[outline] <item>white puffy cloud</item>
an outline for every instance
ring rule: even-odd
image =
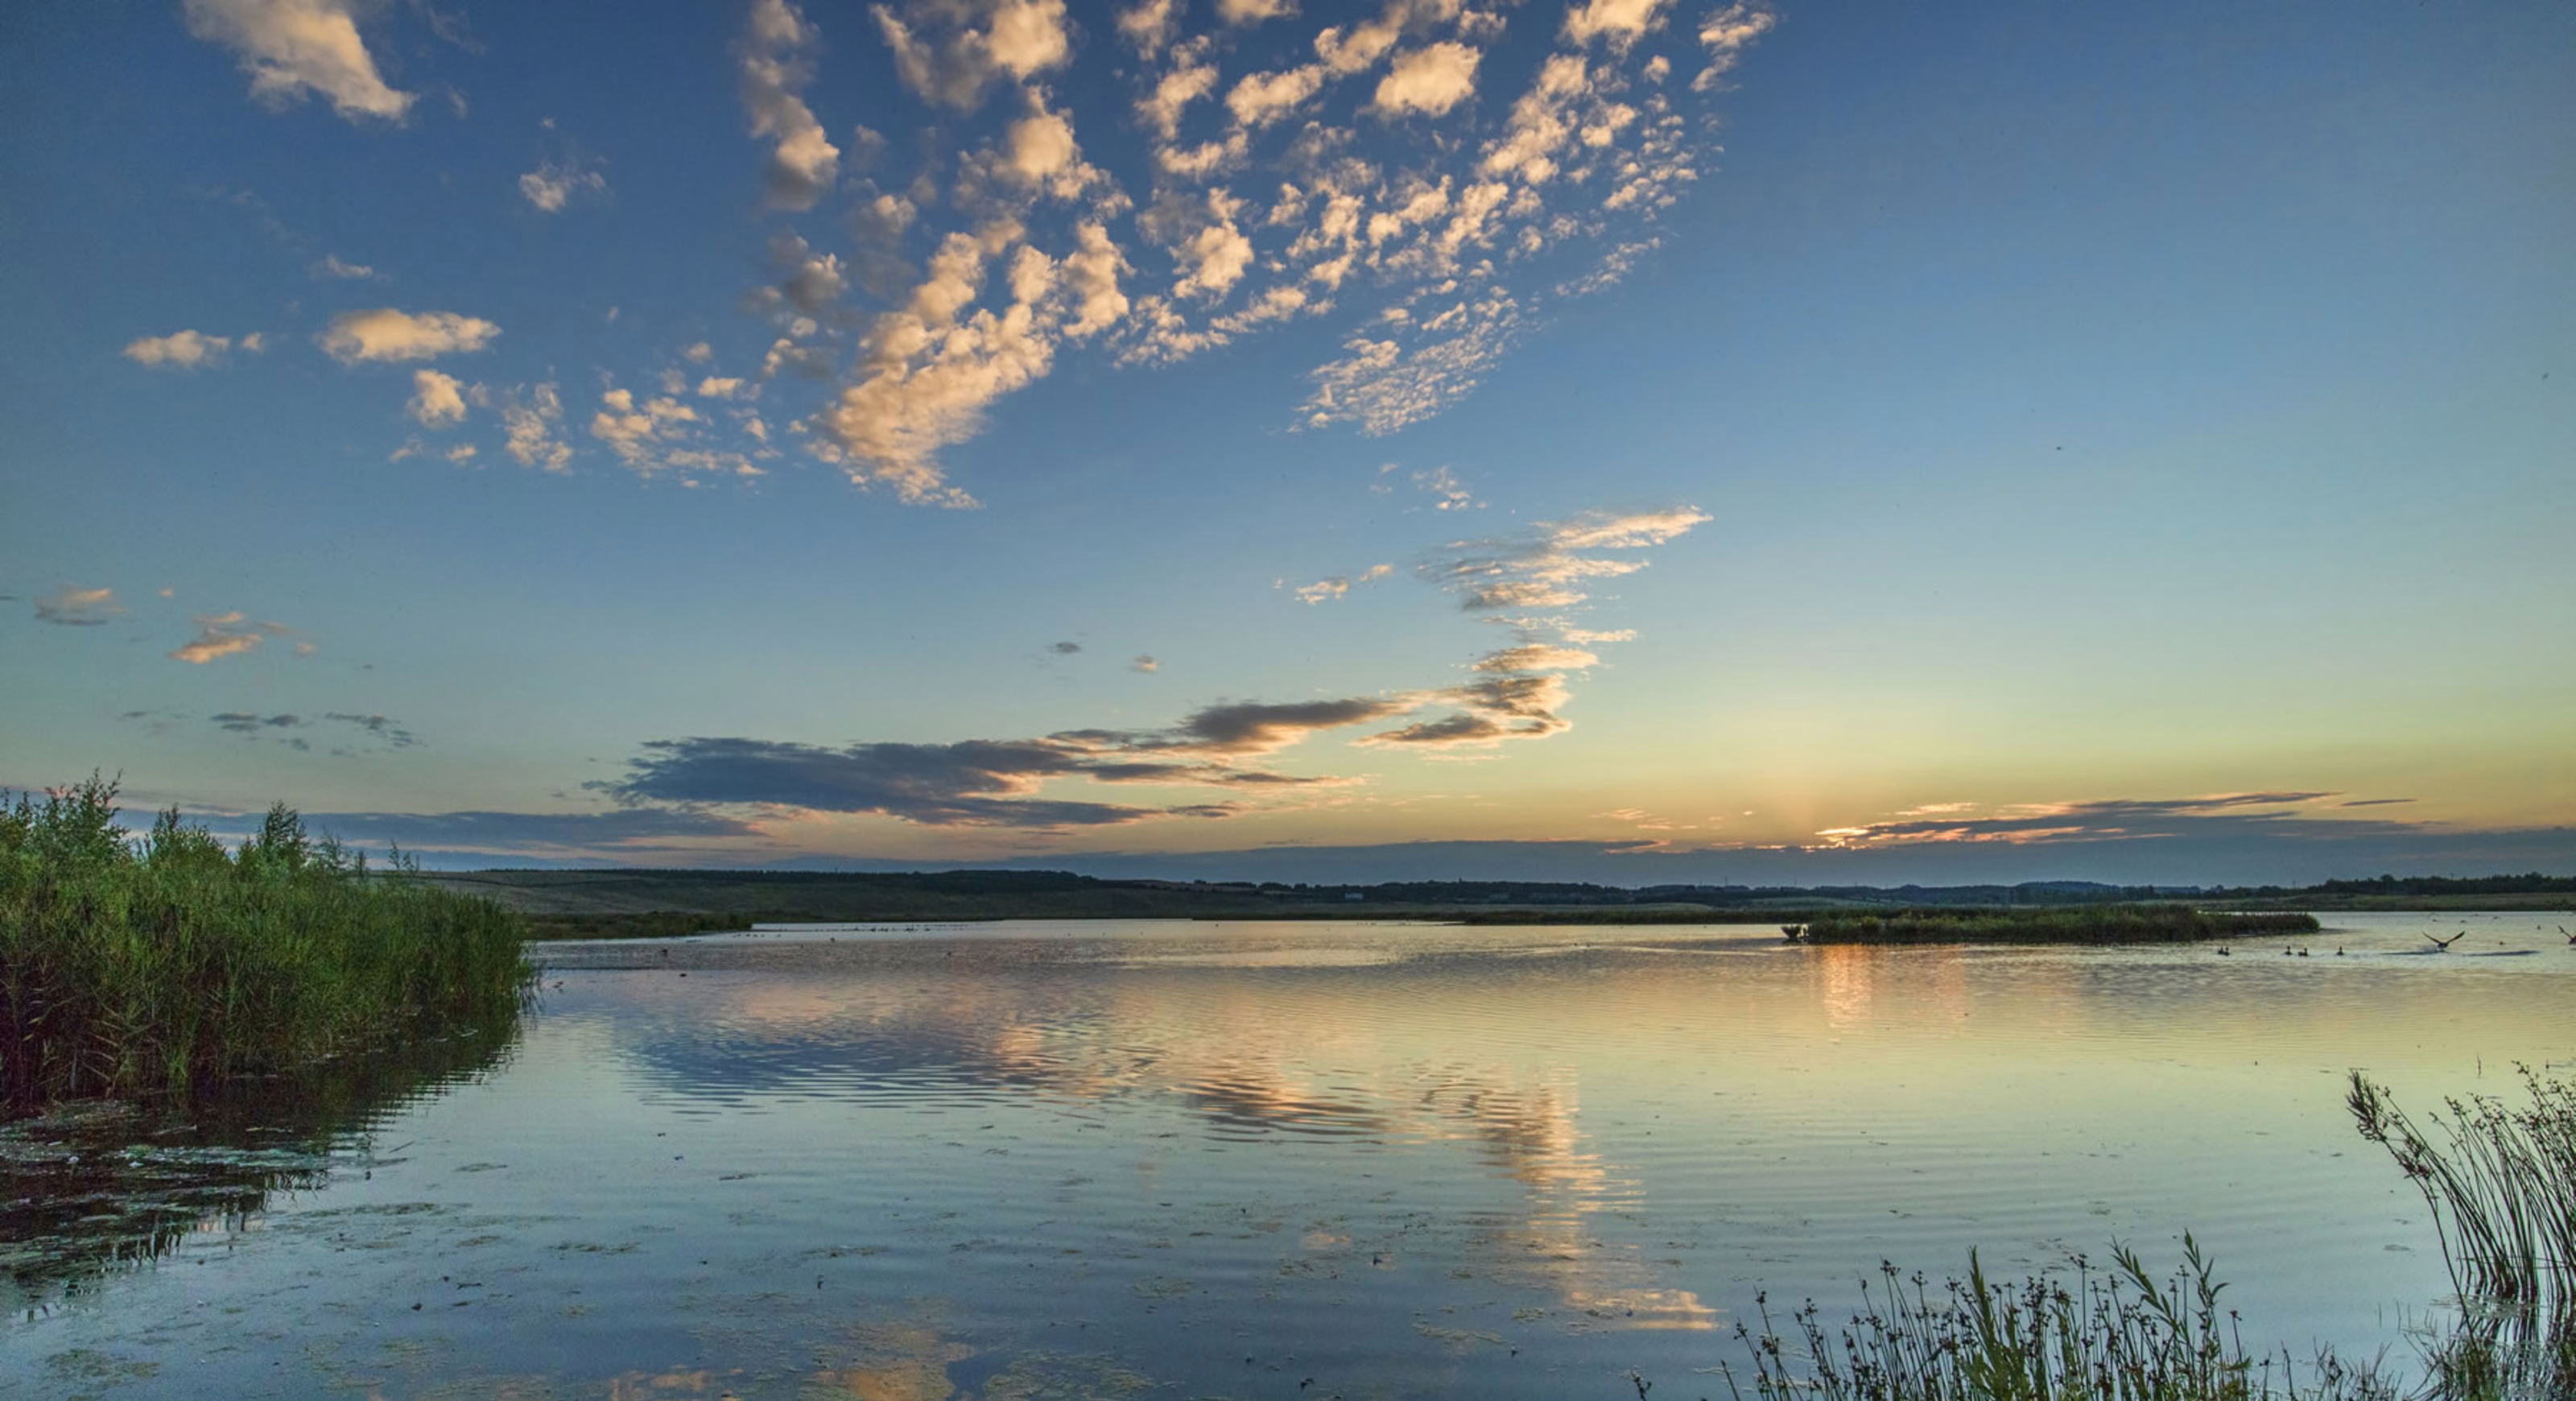
[[[877,318],[863,350],[865,373],[819,416],[831,448],[854,483],[889,487],[906,503],[972,507],[973,497],[946,484],[936,460],[938,451],[979,432],[986,405],[1049,373],[1055,342],[1059,269],[1044,253],[1022,244],[1006,272],[1012,301],[1003,312],[971,308],[981,293],[987,265],[1020,238],[1015,225],[947,236],[906,306]]]
[[[327,99],[340,116],[354,120],[364,117],[401,121],[416,96],[391,88],[383,80],[358,31],[350,0],[183,0],[183,13],[193,36],[234,49],[251,81],[252,96],[273,107],[282,106],[313,92]]]
[[[1661,23],[1664,0],[1587,0],[1568,9],[1562,32],[1567,39],[1577,44],[1585,44],[1597,38],[1603,39],[1615,50],[1622,51]]]
[[[521,465],[558,473],[568,470],[573,449],[559,435],[563,414],[560,392],[555,383],[541,382],[522,393],[513,393],[504,402],[501,410],[505,435],[505,448]]]
[[[1230,218],[1203,227],[1175,248],[1175,259],[1187,271],[1174,288],[1175,296],[1220,299],[1241,280],[1254,257],[1253,245]]]
[[[740,378],[708,376],[701,379],[694,392],[700,397],[720,399],[732,399],[743,391],[747,381]]]
[[[605,194],[608,182],[601,172],[549,161],[541,163],[539,169],[520,175],[517,188],[532,206],[546,213],[560,213],[576,193]]]
[[[1237,121],[1248,127],[1260,127],[1285,117],[1314,97],[1322,87],[1327,72],[1321,64],[1309,64],[1278,72],[1250,74],[1237,82],[1227,95],[1226,105]]]
[[[1132,304],[1120,288],[1119,277],[1129,266],[1101,223],[1087,221],[1077,227],[1078,248],[1063,261],[1065,279],[1076,300],[1075,317],[1064,329],[1067,336],[1080,341],[1110,328],[1126,316]]]
[[[1159,79],[1150,93],[1136,103],[1137,115],[1166,143],[1176,138],[1180,118],[1190,104],[1209,95],[1214,89],[1218,75],[1214,64],[1192,59],[1179,62]]]
[[[414,372],[415,392],[405,408],[410,416],[425,427],[438,428],[461,424],[467,415],[468,407],[462,381],[434,370],[422,369]]]
[[[1221,20],[1230,25],[1246,25],[1255,24],[1271,19],[1294,15],[1297,11],[1295,0],[1217,0],[1216,8]]]
[[[327,331],[316,338],[319,345],[335,359],[346,365],[431,359],[449,353],[469,353],[484,349],[501,330],[494,322],[447,312],[407,313],[391,308],[346,311],[334,317]]]
[[[1148,58],[1155,57],[1169,41],[1177,23],[1179,0],[1140,0],[1140,2],[1118,13],[1115,22],[1120,35]]]
[[[1481,57],[1480,51],[1461,43],[1445,41],[1414,50],[1398,57],[1375,91],[1374,108],[1382,114],[1415,112],[1437,116],[1445,113],[1474,94],[1476,73]]]
[[[263,349],[263,338],[255,333],[242,337],[238,342],[227,337],[209,335],[193,330],[182,330],[165,336],[139,338],[127,344],[120,353],[127,358],[147,367],[192,370],[221,364],[236,344],[244,351],[255,353]]]
[[[1777,25],[1778,15],[1765,5],[1749,0],[1742,0],[1709,14],[1697,34],[1710,59],[1691,85],[1694,91],[1706,92],[1717,86],[1723,75],[1737,65],[1745,48]]]
[[[774,142],[763,177],[769,202],[780,209],[810,208],[837,181],[840,153],[800,94],[813,77],[813,63],[808,52],[820,36],[790,0],[754,0],[740,54],[742,98],[750,116],[753,135]]]
[[[1063,0],[909,0],[901,14],[882,4],[871,11],[895,60],[900,81],[925,100],[961,111],[973,110],[992,81],[1004,77],[1021,80],[1062,65],[1071,56]]]

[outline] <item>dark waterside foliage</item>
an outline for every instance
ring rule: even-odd
[[[2032,943],[2097,944],[2146,943],[2313,934],[2321,928],[2315,917],[2306,913],[2205,911],[2178,905],[2135,905],[1996,910],[1910,910],[1881,914],[1833,913],[1784,929],[1794,939],[1812,943],[1915,944],[1969,943]]]
[[[2303,1368],[2287,1356],[2258,1358],[2245,1353],[2235,1311],[2223,1308],[2215,1268],[2186,1233],[2184,1264],[2162,1288],[2135,1254],[2114,1245],[2114,1269],[2098,1274],[2079,1256],[2071,1279],[2037,1274],[2016,1284],[1989,1282],[1972,1252],[1967,1280],[1936,1289],[1883,1263],[1879,1283],[1862,1282],[1862,1310],[1839,1330],[1828,1330],[1812,1300],[1791,1315],[1784,1338],[1763,1301],[1759,1330],[1739,1325],[1738,1336],[1752,1356],[1752,1392],[1759,1401],[2397,1401],[2569,1401],[2576,1392],[2576,1086],[2522,1069],[2531,1105],[2517,1110],[2487,1097],[2448,1102],[2433,1122],[2438,1144],[2371,1081],[2355,1073],[2346,1101],[2362,1137],[2386,1147],[2432,1208],[2457,1295],[2458,1315],[2447,1330],[2422,1335],[2422,1376],[2404,1389],[2374,1360],[2360,1365],[2324,1352]],[[1727,1386],[1740,1401],[1743,1392],[1728,1369]],[[1641,1398],[1652,1384],[1636,1377]]]
[[[143,840],[129,841],[116,823],[116,784],[95,779],[0,807],[0,1117],[24,1115],[56,1102],[105,1097],[193,1100],[238,1077],[287,1074],[312,1063],[515,1011],[533,975],[521,952],[522,920],[493,903],[429,886],[396,869],[380,873],[330,839],[310,839],[295,814],[281,805],[236,853],[167,811]]]
[[[221,1083],[185,1106],[84,1100],[0,1127],[0,1302],[14,1312],[42,1307],[57,1297],[77,1294],[99,1277],[154,1260],[204,1237],[205,1229],[237,1230],[266,1209],[273,1194],[318,1188],[337,1170],[368,1166],[374,1149],[366,1134],[405,1105],[497,1068],[517,1042],[517,1009],[505,1008],[367,1053],[309,1062],[285,1074]]]

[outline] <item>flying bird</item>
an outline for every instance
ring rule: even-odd
[[[2437,952],[2447,952],[2450,946],[2466,936],[2469,931],[2464,930],[2448,939],[2439,938],[2428,933],[2424,936],[2435,945]]]

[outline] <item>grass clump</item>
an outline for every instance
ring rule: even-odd
[[[2183,1265],[2162,1285],[2133,1251],[2114,1245],[2114,1269],[2098,1275],[2078,1256],[2073,1285],[2042,1273],[2014,1284],[1989,1281],[1972,1251],[1968,1281],[1950,1281],[1939,1293],[1883,1262],[1878,1286],[1863,1282],[1864,1312],[1830,1337],[1812,1301],[1792,1316],[1796,1342],[1778,1336],[1764,1300],[1761,1332],[1737,1326],[1754,1359],[1753,1392],[1759,1401],[2237,1401],[2261,1398],[2368,1398],[2384,1394],[2374,1376],[2323,1358],[2316,1379],[2302,1390],[2287,1362],[2247,1355],[2232,1310],[2222,1310],[2213,1266],[2187,1234]]]
[[[2427,1130],[2397,1106],[2387,1089],[2356,1071],[2351,1075],[2346,1102],[2363,1137],[2386,1148],[2428,1203],[2461,1307],[2460,1326],[2429,1351],[2431,1369],[2457,1395],[2576,1397],[2576,1082],[2548,1079],[2521,1065],[2529,1105],[2516,1109],[2490,1096],[2446,1100]]]
[[[0,805],[0,1115],[22,1116],[59,1102],[104,1097],[192,1099],[239,1077],[282,1074],[327,1058],[516,1010],[533,976],[522,954],[522,921],[493,903],[418,883],[397,851],[392,871],[370,871],[364,855],[308,835],[296,813],[279,804],[237,852],[168,810],[139,841],[116,825],[116,783],[92,779]]]
[[[1913,909],[1885,914],[1826,914],[1783,930],[1794,942],[1874,944],[2013,943],[2084,944],[2151,943],[2316,933],[2321,926],[2314,916],[2305,913],[2204,911],[2181,905],[2114,905],[2000,909],[1948,908]]]

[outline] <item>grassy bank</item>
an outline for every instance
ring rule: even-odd
[[[143,840],[129,840],[116,823],[115,784],[93,780],[0,807],[0,1114],[25,1115],[54,1102],[113,1096],[189,1099],[238,1077],[282,1074],[304,1064],[515,1009],[532,975],[522,955],[523,921],[498,906],[369,868],[363,856],[309,837],[294,813],[280,806],[237,852],[165,812]]]
[[[2183,1265],[2162,1285],[2136,1255],[2115,1245],[2111,1269],[2099,1272],[2078,1257],[2070,1274],[1990,1282],[1972,1252],[1967,1279],[1934,1287],[1887,1264],[1861,1286],[1862,1308],[1843,1327],[1829,1329],[1812,1300],[1793,1313],[1784,1337],[1762,1299],[1758,1329],[1739,1325],[1757,1401],[2397,1401],[2563,1401],[2576,1396],[2576,1082],[2546,1079],[2525,1068],[2529,1105],[2517,1108],[2489,1098],[2447,1102],[2426,1128],[2399,1109],[2385,1089],[2354,1073],[2346,1103],[2363,1138],[2384,1146],[2430,1207],[2456,1292],[2457,1314],[2447,1328],[2421,1334],[2418,1375],[2400,1379],[2382,1366],[2321,1353],[2311,1361],[2249,1355],[2213,1266],[2187,1233]],[[1740,1401],[1744,1391],[1726,1368],[1728,1391]],[[1652,1384],[1636,1376],[1641,1399]]]
[[[2207,911],[2173,904],[2012,909],[1922,909],[1879,914],[1830,913],[1783,929],[1792,939],[1810,943],[1909,944],[1979,943],[2098,944],[2175,942],[2250,937],[2305,936],[2319,931],[2317,918],[2307,913]]]

